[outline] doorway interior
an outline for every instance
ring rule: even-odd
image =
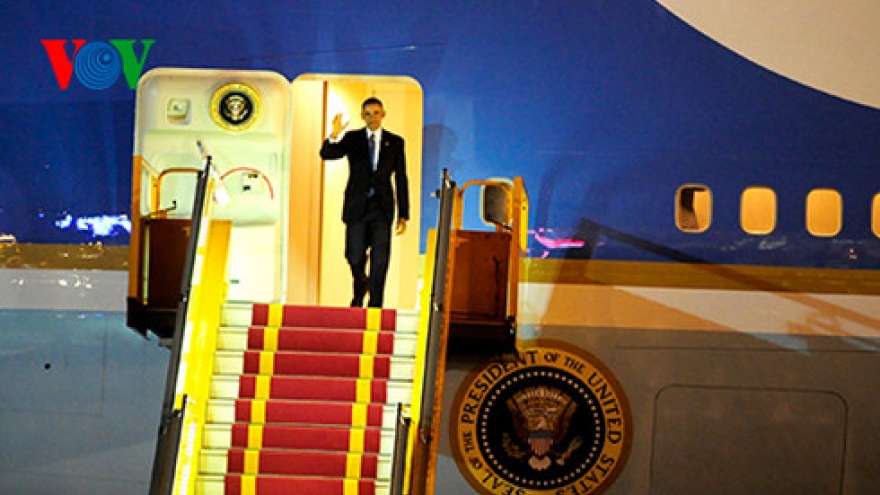
[[[292,108],[290,162],[290,211],[288,217],[288,246],[286,302],[293,304],[313,304],[333,306],[347,306],[351,298],[351,274],[344,257],[344,227],[341,218],[343,192],[348,175],[348,164],[345,159],[323,162],[318,154],[322,140],[328,135],[333,116],[341,112],[350,130],[364,126],[360,114],[361,104],[366,98],[374,96],[382,100],[387,113],[383,126],[405,138],[411,216],[406,234],[392,237],[391,257],[384,300],[387,308],[410,309],[417,307],[420,266],[421,159],[423,118],[423,94],[420,85],[411,77],[393,76],[306,74],[294,79],[291,90]]]

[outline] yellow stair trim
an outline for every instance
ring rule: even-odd
[[[365,427],[367,424],[367,405],[362,403],[358,404],[352,404],[352,414],[351,425],[354,427]]]
[[[365,449],[365,430],[358,428],[353,428],[350,430],[349,447],[349,452],[363,453]]]
[[[278,351],[279,329],[277,326],[272,326],[270,327],[265,327],[263,331],[263,349],[266,351]]]
[[[362,456],[358,454],[350,454],[352,453],[346,455],[346,471],[345,478],[361,478],[362,462]]]
[[[373,378],[374,374],[373,372],[374,370],[375,356],[371,355],[361,355],[359,359],[359,378]]]
[[[367,403],[371,402],[371,388],[372,380],[366,379],[358,379],[356,383],[356,402],[361,403]]]
[[[378,335],[379,335],[377,331],[368,330],[363,332],[363,345],[362,350],[363,354],[369,354],[376,355],[378,348]]]
[[[270,304],[268,310],[268,326],[277,327],[282,326],[283,314],[283,304]]]
[[[275,370],[275,351],[262,351],[259,356],[259,373],[262,374],[269,375],[274,374]]]
[[[261,449],[263,444],[263,440],[264,426],[261,424],[252,424],[248,426],[248,448]]]

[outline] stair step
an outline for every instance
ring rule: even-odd
[[[273,350],[335,352],[375,354],[394,354],[394,331],[370,331],[346,329],[326,328],[316,329],[312,328],[290,327],[275,328],[271,327],[250,327],[248,333],[247,348],[251,350]]]
[[[380,426],[387,429],[393,429],[396,424],[396,406],[389,404],[372,404],[330,403],[311,401],[281,400],[245,400],[213,399],[208,402],[207,421],[213,424],[228,424],[254,420],[257,424],[276,423],[328,425]]]
[[[269,351],[218,351],[215,360],[215,374],[268,373],[291,375],[312,375],[362,377],[371,376],[394,379],[411,379],[414,373],[414,358],[400,357],[395,355],[370,357],[358,354],[300,352],[280,351],[275,352]]]
[[[391,361],[389,356],[336,353],[326,352],[322,353],[306,352],[300,352],[246,351],[243,355],[244,373],[251,374],[269,373],[275,375],[304,375],[358,378],[378,378],[385,379],[390,378],[390,367]]]
[[[248,349],[249,327],[231,327],[225,326],[220,329],[218,336],[218,350],[244,351]],[[402,333],[398,331],[393,333],[393,355],[414,357],[416,353],[417,337],[414,332]],[[360,352],[361,347],[357,347],[353,352]],[[332,335],[324,334],[324,338],[332,337]]]
[[[379,427],[360,427],[351,429],[337,425],[308,425],[278,424],[258,425],[243,423],[206,425],[203,440],[203,447],[214,449],[228,449],[233,446],[246,447],[259,444],[267,448],[300,448],[308,450],[315,450],[319,449],[341,451],[391,452],[394,447],[394,432],[388,429],[384,430]]]
[[[358,379],[286,376],[242,375],[238,381],[238,397],[243,398],[261,398],[359,402],[364,403],[386,403],[387,384],[385,380],[373,379]]]
[[[354,494],[361,495],[386,495],[390,492],[388,482],[381,480],[338,479],[311,477],[251,476],[231,475],[202,475],[197,478],[195,495],[242,495],[258,493],[260,495],[348,495]]]
[[[377,309],[342,307],[285,305],[269,304],[253,304],[253,310],[252,325],[259,326],[322,328],[344,328],[362,330],[366,329],[383,330],[395,330],[397,321],[396,311],[391,309]]]
[[[234,303],[228,302],[224,304],[221,316],[221,325],[231,327],[248,327],[254,325],[252,313],[253,303]],[[403,331],[409,333],[417,331],[419,318],[420,316],[418,310],[396,310],[396,331]]]
[[[233,449],[229,450],[221,449],[203,449],[200,456],[200,473],[207,475],[223,475],[227,474],[266,475],[326,476],[371,479],[388,479],[391,474],[392,463],[390,454],[351,454],[335,452],[309,451],[292,451],[268,449]]]
[[[244,375],[237,377],[230,375],[215,375],[211,384],[211,397],[218,399],[234,399],[238,398],[259,399],[288,399],[322,401],[351,401],[359,403],[411,403],[412,381],[400,380],[390,381],[386,380],[288,376],[252,375]]]

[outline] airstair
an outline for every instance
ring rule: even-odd
[[[481,330],[485,333],[465,340],[468,348],[486,339],[497,344],[491,352],[516,352],[514,333],[515,314],[509,301],[515,301],[519,245],[511,241],[506,211],[495,235],[473,235],[461,229],[460,208],[462,190],[445,178],[441,204],[440,229],[430,231],[419,310],[406,311],[227,300],[229,248],[232,221],[211,219],[211,176],[209,159],[200,178],[191,222],[174,329],[163,340],[171,356],[149,495],[423,495],[433,493],[441,404],[446,361],[458,334]],[[135,330],[167,320],[167,308],[158,308],[163,318],[154,318],[146,297],[129,316]],[[152,271],[132,266],[138,287],[150,285],[139,278]],[[504,187],[506,196],[522,187]]]
[[[167,320],[167,304],[152,310],[148,297],[139,298],[128,318],[138,332],[151,326],[162,329],[161,342],[172,350],[150,490],[151,494],[248,495],[296,494],[387,495],[400,492],[410,436],[408,426],[423,377],[415,364],[420,313],[414,311],[227,301],[229,255],[232,221],[211,219],[211,165],[208,159],[199,180],[193,216],[187,236],[186,260],[180,266],[181,291],[172,333],[161,323]],[[132,267],[137,287],[150,287],[145,274],[156,273],[161,268]],[[167,246],[149,227],[163,224],[147,217],[144,239]],[[145,263],[162,264],[169,256],[154,256]]]
[[[294,306],[267,304],[228,304],[224,309],[216,355],[195,493],[200,495],[283,494],[319,495],[353,493],[368,495],[389,493],[397,409],[396,404],[408,404],[411,400],[418,314],[376,309]]]

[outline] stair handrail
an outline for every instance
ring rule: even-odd
[[[413,416],[418,421],[416,438],[412,439],[412,461],[409,475],[410,493],[416,495],[423,494],[428,480],[424,478],[431,475],[428,471],[428,464],[432,455],[434,428],[434,411],[436,399],[437,375],[440,360],[444,358],[443,352],[445,348],[443,338],[446,313],[446,277],[453,216],[453,207],[456,185],[449,175],[448,169],[444,169],[440,189],[434,194],[440,198],[440,206],[434,248],[434,258],[431,285],[424,290],[430,291],[427,310],[428,318],[424,349],[425,356],[418,408]]]
[[[445,168],[440,196],[440,206],[438,224],[437,245],[432,285],[431,303],[426,358],[426,372],[423,377],[423,392],[421,405],[423,438],[429,438],[433,421],[433,406],[435,398],[437,365],[440,351],[440,340],[442,336],[442,326],[445,312],[446,279],[448,256],[452,225],[452,210],[456,185],[449,175]]]
[[[191,291],[195,269],[195,262],[201,234],[203,217],[210,217],[206,213],[210,205],[208,191],[212,177],[212,157],[204,152],[201,143],[198,143],[204,165],[198,176],[192,211],[191,230],[187,246],[173,336],[169,347],[170,355],[158,437],[154,457],[149,495],[170,495],[173,488],[178,450],[181,438],[184,413],[187,400],[185,395],[180,403],[176,404],[180,364]]]
[[[390,495],[403,495],[403,491],[406,471],[406,461],[408,453],[408,442],[411,420],[411,418],[406,414],[404,404],[398,402],[396,410],[395,442],[392,458]]]

